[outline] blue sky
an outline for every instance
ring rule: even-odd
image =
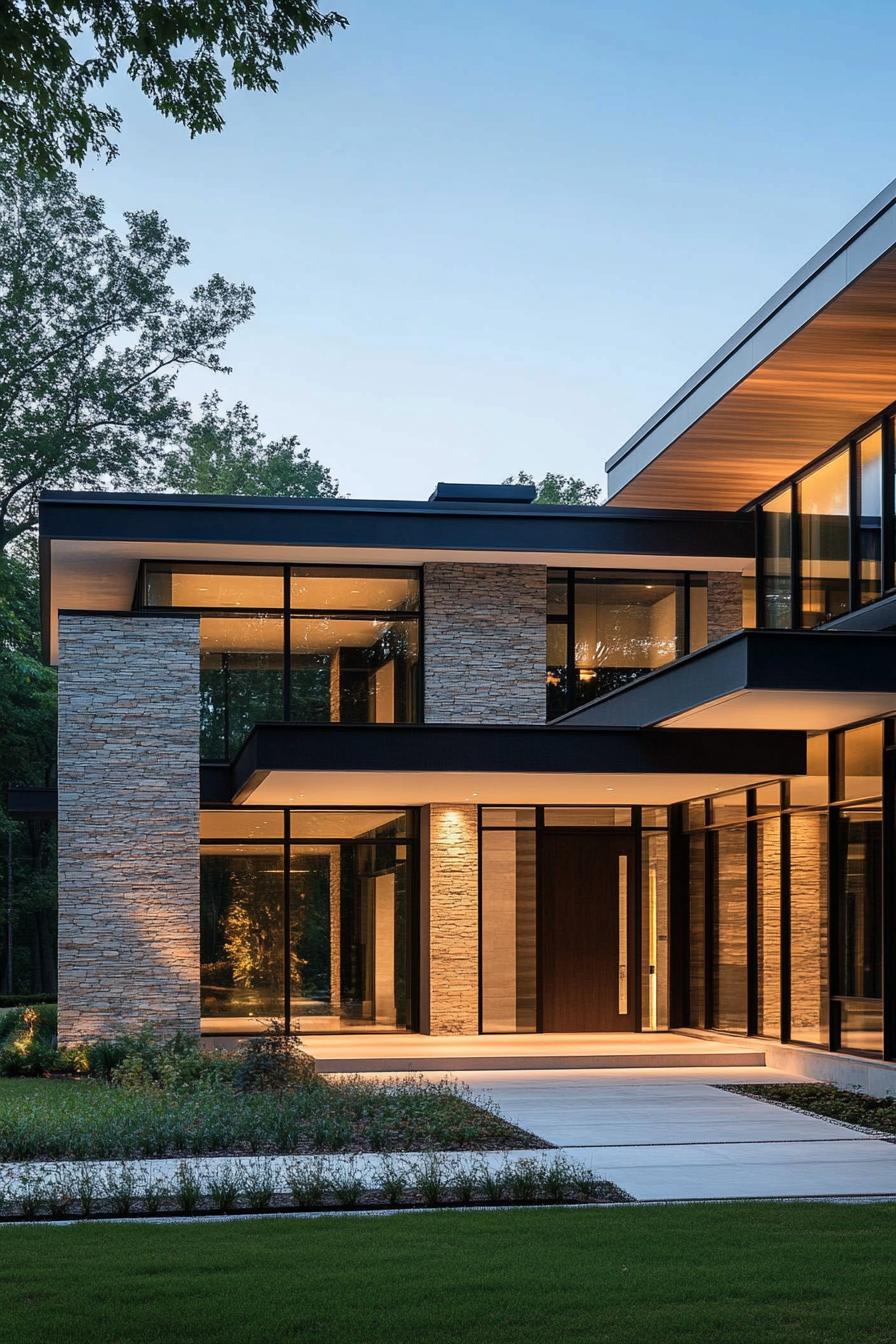
[[[106,199],[113,222],[128,208],[157,207],[192,244],[191,280],[216,271],[257,288],[257,315],[230,343],[231,376],[217,381],[226,400],[245,399],[271,434],[296,432],[353,497],[426,498],[437,479],[498,480],[515,470],[556,470],[602,481],[604,461],[707,356],[895,173],[896,83],[893,78],[896,11],[888,0],[734,3],[572,0],[343,0],[351,28],[289,62],[277,95],[235,95],[228,99],[224,132],[196,140],[163,119],[122,79],[110,89],[126,120],[119,160],[85,165],[81,184]],[[183,380],[183,393],[197,399],[208,381],[192,375]]]

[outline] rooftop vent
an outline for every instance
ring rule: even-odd
[[[497,504],[528,504],[534,502],[538,491],[534,485],[522,484],[476,484],[439,482],[430,497],[430,502],[471,502]]]

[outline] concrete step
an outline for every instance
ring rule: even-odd
[[[765,1066],[765,1052],[762,1048],[702,1049],[692,1051],[611,1052],[553,1053],[543,1048],[529,1052],[520,1051],[510,1054],[477,1052],[469,1054],[442,1051],[432,1048],[418,1054],[374,1054],[368,1049],[353,1056],[342,1052],[329,1054],[326,1045],[307,1037],[302,1044],[314,1055],[318,1073],[384,1073],[462,1071],[604,1069],[759,1067]]]

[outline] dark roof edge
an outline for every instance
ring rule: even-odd
[[[608,473],[617,467],[705,382],[770,321],[810,282],[896,204],[896,179],[894,179],[823,246],[788,280],[707,360],[641,425],[604,464]],[[849,277],[848,284],[856,279],[858,275]]]
[[[146,493],[103,491],[65,491],[43,490],[38,498],[41,505],[83,505],[115,507],[167,508],[226,511],[278,510],[282,511],[389,514],[429,514],[443,516],[491,513],[502,518],[512,516],[534,519],[546,516],[587,518],[595,521],[635,519],[643,521],[692,518],[696,521],[732,519],[737,515],[732,511],[620,508],[603,505],[542,505],[468,500],[446,501],[370,500],[252,496],[196,495],[155,492]]]

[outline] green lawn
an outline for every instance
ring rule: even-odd
[[[338,1218],[201,1225],[18,1227],[0,1228],[0,1338],[22,1344],[153,1341],[228,1344],[391,1344],[469,1341],[484,1344],[563,1344],[567,1341],[605,1341],[609,1344],[718,1344],[730,1341],[842,1344],[890,1344],[894,1336],[896,1281],[892,1266],[896,1212],[892,1205],[743,1205],[421,1214],[382,1218]]]

